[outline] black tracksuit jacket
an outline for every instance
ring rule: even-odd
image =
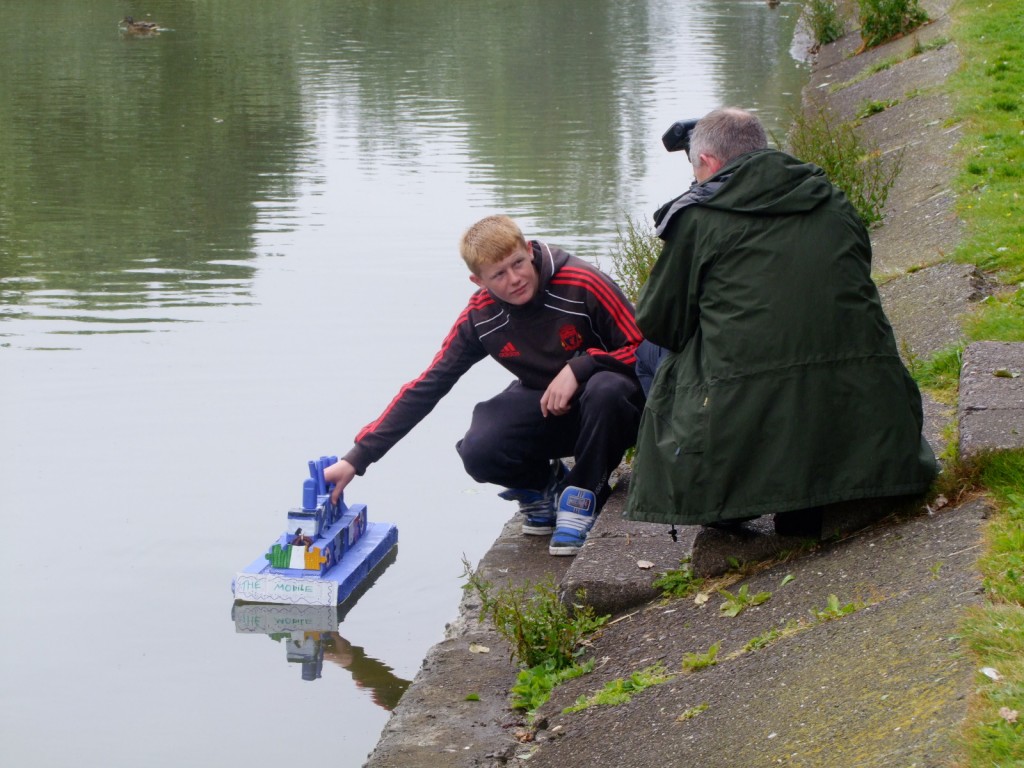
[[[533,241],[529,243],[540,276],[537,296],[527,305],[515,306],[499,301],[483,288],[474,293],[453,326],[426,371],[403,386],[381,415],[361,430],[346,458],[361,475],[368,465],[376,461],[421,421],[471,366],[489,355],[517,377],[523,386],[543,391],[567,363],[582,386],[597,371],[610,370],[634,376],[635,350],[642,337],[634,319],[634,309],[617,285],[591,264],[547,244]]]

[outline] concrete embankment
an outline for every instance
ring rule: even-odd
[[[477,622],[478,607],[468,596],[444,640],[431,650],[366,763],[370,766],[499,766],[529,761],[530,766],[613,766],[690,765],[706,768],[756,766],[939,766],[952,761],[976,670],[955,637],[964,610],[983,601],[977,568],[986,503],[978,498],[887,518],[862,528],[838,522],[832,538],[809,551],[773,533],[770,518],[754,522],[740,536],[680,527],[674,541],[667,527],[622,521],[622,490],[611,499],[582,552],[575,558],[551,558],[541,537],[522,537],[511,520],[479,565],[479,573],[497,586],[552,579],[570,594],[585,588],[587,603],[614,617],[586,649],[596,670],[559,687],[531,724],[508,707],[508,693],[517,675],[506,645],[488,625]],[[903,169],[888,200],[884,225],[872,232],[875,266],[887,311],[906,354],[924,358],[960,339],[959,317],[991,290],[990,282],[971,266],[946,262],[962,232],[953,211],[958,131],[943,84],[960,62],[947,13],[953,0],[923,2],[933,21],[914,35],[854,56],[860,41],[856,32],[820,51],[804,99],[849,121],[863,112],[865,102],[885,102],[889,107],[860,121],[859,135],[888,154],[902,153]],[[975,344],[966,351],[958,409],[931,401],[926,404],[927,434],[938,454],[956,424],[966,452],[1024,444],[1024,378],[996,374],[1024,370],[1021,344]],[[672,678],[622,704],[563,712],[579,698],[657,664]],[[687,556],[706,574],[720,574],[697,599],[662,601],[651,583],[657,573],[678,567]],[[718,607],[743,587],[771,598],[730,618]],[[688,674],[681,663],[686,654],[704,654],[715,645],[717,664]],[[724,573],[732,559],[749,564],[739,572]]]

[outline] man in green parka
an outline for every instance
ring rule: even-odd
[[[937,473],[936,459],[922,434],[923,416],[919,391],[900,360],[895,339],[870,275],[871,247],[868,233],[855,209],[818,167],[769,148],[761,121],[745,110],[719,108],[696,123],[687,147],[696,180],[688,191],[655,212],[656,231],[665,244],[637,303],[636,321],[647,340],[666,349],[654,378],[640,426],[626,515],[633,520],[679,524],[723,524],[767,514],[812,510],[840,501],[923,494]],[[776,515],[776,526],[788,519],[796,515]]]

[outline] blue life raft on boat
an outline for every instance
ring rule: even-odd
[[[302,507],[287,511],[288,528],[263,556],[235,575],[232,588],[236,601],[244,602],[339,606],[352,595],[397,544],[398,530],[392,523],[369,523],[365,504],[346,506],[342,497],[335,505],[329,496],[333,487],[325,482],[324,469],[337,461],[337,457],[323,457],[309,462],[310,476],[303,483]]]

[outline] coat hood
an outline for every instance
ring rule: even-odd
[[[714,176],[702,183],[696,183],[684,194],[655,212],[658,235],[662,233],[676,213],[689,205],[697,204],[713,209],[759,215],[783,215],[803,213],[814,209],[833,194],[833,188],[822,169],[814,164],[802,162],[785,153],[776,150],[766,149],[745,154],[729,163]]]

